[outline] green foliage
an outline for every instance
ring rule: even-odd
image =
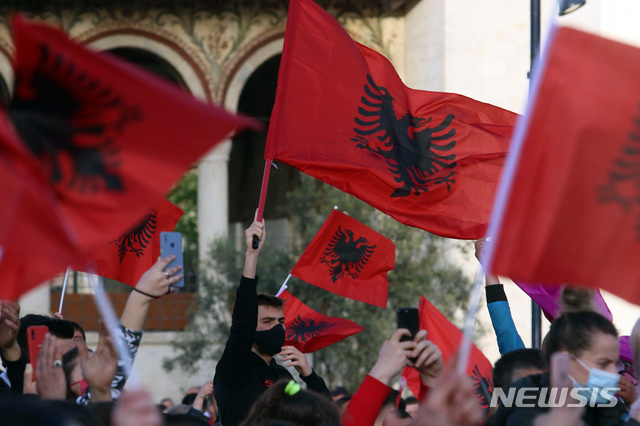
[[[449,318],[453,318],[455,313],[466,309],[471,284],[461,270],[448,258],[455,242],[401,224],[353,197],[308,176],[301,174],[301,184],[288,194],[287,212],[293,223],[296,236],[289,253],[275,252],[266,245],[261,254],[258,270],[260,290],[275,293],[295,263],[336,204],[341,210],[391,239],[396,244],[396,268],[389,273],[389,294],[387,310],[341,297],[291,277],[288,290],[312,308],[326,315],[348,318],[365,327],[365,331],[312,354],[314,367],[330,387],[344,385],[353,393],[377,358],[378,351],[385,339],[389,338],[395,329],[395,307],[418,306],[420,297],[424,295]],[[216,241],[211,249],[212,270],[201,274],[198,310],[194,312],[193,320],[183,338],[175,343],[176,356],[164,363],[167,368],[179,366],[196,371],[197,359],[217,359],[226,340],[235,290],[241,274],[243,251],[233,248],[229,242]]]

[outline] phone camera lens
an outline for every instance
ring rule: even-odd
[[[175,243],[171,243],[170,246],[172,248],[176,247],[175,246]]]

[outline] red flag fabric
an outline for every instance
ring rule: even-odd
[[[640,82],[637,77],[640,61],[639,49],[570,28],[558,28],[553,35],[534,84],[534,94],[526,116],[514,139],[514,158],[509,160],[515,173],[501,187],[496,209],[504,213],[494,218],[497,229],[492,234],[497,239],[491,270],[516,280],[544,283],[568,283],[602,288],[640,305],[640,269],[637,265],[637,256],[640,251],[640,175],[638,171],[640,152]]]
[[[184,213],[180,208],[163,198],[159,204],[130,232],[126,233],[116,240],[112,241],[101,251],[94,258],[97,264],[96,273],[101,276],[113,279],[132,286],[136,285],[140,278],[156,261],[160,254],[160,232],[173,232],[177,223]],[[78,270],[86,270],[81,266]]]
[[[427,338],[439,347],[443,357],[445,365],[451,356],[458,350],[463,336],[461,331],[452,323],[434,306],[422,295],[419,308],[420,314],[420,329],[427,330]],[[488,410],[493,390],[492,371],[492,365],[479,349],[472,343],[467,372],[473,382],[476,396],[479,404],[483,409]],[[417,397],[420,393],[420,380],[419,373],[413,368],[405,367],[402,374],[406,379],[410,390]]]
[[[11,162],[23,161],[41,185],[42,196],[55,205],[52,211],[46,208],[34,216],[51,215],[61,220],[59,227],[69,242],[67,256],[80,262],[136,224],[193,163],[237,127],[257,127],[254,121],[232,115],[216,107],[202,103],[173,85],[108,55],[91,51],[71,41],[58,30],[48,26],[32,24],[19,16],[12,21],[15,49],[15,85],[8,113],[11,123],[4,123],[1,153]],[[25,270],[24,261],[15,264],[7,260],[7,249],[22,254],[44,249],[45,239],[54,245],[45,249],[55,251],[55,242],[60,240],[31,231],[30,238],[22,238],[14,232],[16,238],[1,242],[5,251],[0,269],[4,286],[21,286],[20,293],[40,283],[28,277],[11,284],[5,277],[20,275],[14,270]],[[15,221],[25,221],[28,215],[19,210]],[[12,224],[21,230],[33,224]],[[72,262],[59,265],[59,272]]]
[[[395,267],[395,247],[392,241],[349,216],[337,210],[333,210],[294,267],[290,274],[308,283],[342,296],[385,308],[388,294],[388,285],[387,272]]]
[[[403,84],[392,65],[384,56],[355,42],[333,17],[311,0],[291,0],[275,101],[264,158],[280,160],[359,198],[401,222],[446,237],[476,239],[484,236],[497,183],[507,151],[510,136],[517,116],[509,111],[456,94],[412,90]]]
[[[290,345],[295,347],[303,353],[310,353],[316,351],[332,344],[343,340],[364,330],[364,328],[351,320],[335,317],[330,317],[319,313],[305,305],[302,301],[285,290],[278,296],[286,300],[284,308],[286,336],[285,345]]]

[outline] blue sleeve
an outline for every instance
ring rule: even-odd
[[[496,285],[487,286],[487,305],[494,330],[496,334],[498,344],[501,355],[517,349],[525,348],[525,346],[514,324],[509,305],[502,285],[498,284]]]

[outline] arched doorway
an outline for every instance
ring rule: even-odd
[[[229,220],[234,234],[241,231],[253,220],[255,210],[258,204],[264,167],[264,152],[269,122],[275,101],[276,89],[281,55],[276,55],[262,63],[251,75],[246,82],[239,97],[237,111],[256,118],[263,122],[265,126],[262,132],[246,131],[234,137],[228,165],[229,187]],[[278,170],[272,169],[264,215],[270,222],[270,240],[282,249],[286,247],[286,222],[278,220],[287,218],[286,193],[298,183],[298,170],[284,164],[278,164]]]

